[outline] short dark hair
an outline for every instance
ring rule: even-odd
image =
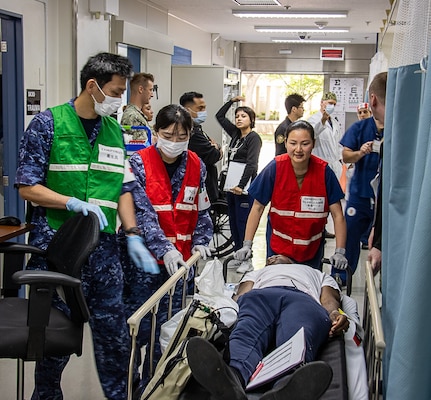
[[[194,98],[199,98],[197,99],[203,98],[203,95],[200,93],[193,91],[189,91],[191,92],[187,92],[182,95],[179,100],[180,106],[181,104],[184,108],[187,104],[194,103]]]
[[[285,138],[287,139],[290,133],[294,130],[302,129],[308,131],[310,134],[312,140],[314,141],[315,139],[314,129],[312,125],[308,122],[304,120],[298,120],[289,124],[286,130]]]
[[[88,80],[95,79],[99,86],[102,88],[106,83],[111,81],[113,75],[118,75],[127,79],[131,78],[133,74],[133,66],[128,58],[112,53],[101,52],[89,58],[87,62],[81,70],[80,76],[81,92],[85,89]]]
[[[387,77],[387,72],[382,72],[375,75],[369,87],[369,94],[374,93],[382,103],[384,106],[385,102],[386,95]]]
[[[164,106],[157,114],[154,126],[154,130],[157,132],[161,129],[167,128],[174,123],[174,133],[177,133],[182,127],[189,135],[193,125],[193,122],[189,112],[181,105],[173,104],[169,104],[171,105]]]
[[[137,91],[139,86],[143,86],[146,87],[149,81],[154,82],[154,76],[149,73],[142,72],[134,74],[134,75],[130,82],[130,87],[132,92],[136,92]]]
[[[251,123],[250,127],[253,129],[255,127],[255,123],[256,115],[254,111],[254,110],[249,107],[245,106],[240,106],[235,109],[235,117],[237,113],[241,111],[245,112],[249,116]]]
[[[301,103],[302,103],[306,101],[303,96],[300,95],[296,93],[295,93],[286,97],[285,102],[285,108],[288,114],[290,114],[292,109],[292,107],[299,107]]]

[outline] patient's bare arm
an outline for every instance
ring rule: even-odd
[[[240,296],[252,290],[254,283],[253,281],[245,281],[240,283],[237,293],[232,297],[233,299],[233,300],[237,301]]]

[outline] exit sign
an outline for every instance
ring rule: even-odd
[[[344,48],[340,47],[321,47],[320,50],[320,60],[341,61],[345,60],[344,59]]]

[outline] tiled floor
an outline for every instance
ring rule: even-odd
[[[62,384],[65,400],[100,400],[104,398],[96,372],[92,348],[90,331],[87,326],[85,331],[83,356],[80,357],[72,356],[70,361],[64,372],[62,380]],[[16,361],[12,360],[0,359],[0,386],[1,390],[0,397],[3,400],[10,400],[15,399]],[[364,277],[363,264],[366,258],[366,252],[362,251],[360,265],[353,278],[352,297],[357,301],[361,316],[362,315],[364,284]],[[265,258],[264,230],[261,226],[254,242],[254,261],[255,268],[263,267]],[[29,362],[25,364],[25,398],[30,400],[33,384],[33,367],[34,363]],[[333,253],[335,245],[335,240],[327,240],[325,251],[325,256],[329,257]],[[228,276],[228,280],[232,282],[237,281],[241,276],[234,272],[229,272]]]

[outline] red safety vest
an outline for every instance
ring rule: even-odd
[[[186,261],[191,255],[192,235],[196,227],[198,216],[198,206],[200,182],[200,159],[195,153],[188,151],[185,174],[180,191],[174,204],[173,202],[171,182],[162,159],[154,146],[138,151],[142,159],[146,174],[146,192],[149,199],[158,216],[160,226],[164,232],[166,237],[170,240],[181,253]]]
[[[306,261],[312,259],[318,250],[326,223],[329,209],[325,180],[326,162],[312,155],[310,159],[308,170],[304,178],[301,189],[299,188],[289,155],[276,156],[276,171],[274,187],[269,214],[271,223],[272,231],[270,242],[270,247],[275,253],[288,256],[299,262]]]

